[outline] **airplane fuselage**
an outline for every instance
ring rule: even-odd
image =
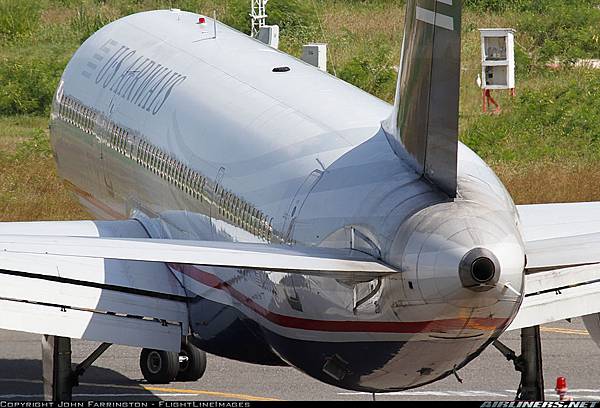
[[[392,106],[342,81],[219,23],[198,24],[198,15],[176,11],[158,11],[132,15],[110,24],[89,38],[75,54],[64,73],[52,108],[51,137],[59,171],[93,215],[102,219],[138,218],[152,237],[359,249],[402,271],[397,275],[369,281],[345,280],[256,270],[169,265],[194,300],[189,302],[190,324],[196,344],[209,353],[260,364],[289,364],[322,381],[353,390],[390,391],[416,387],[448,375],[475,357],[509,325],[521,301],[524,257],[516,210],[511,198],[491,169],[467,147],[459,145],[458,198],[451,200],[394,154],[380,124],[391,113]],[[486,248],[495,254],[502,273],[493,286],[470,289],[459,272],[463,256],[474,248]]]

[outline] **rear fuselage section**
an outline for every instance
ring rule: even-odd
[[[437,231],[463,228],[423,212],[438,210],[462,220],[472,217],[419,176],[393,153],[379,124],[391,113],[391,106],[358,89],[219,23],[197,24],[198,15],[174,11],[159,11],[132,15],[107,25],[83,44],[65,70],[53,105],[51,136],[59,171],[94,216],[108,219],[137,217],[152,237],[334,247],[359,249],[406,271],[399,277],[362,282],[252,270],[169,265],[194,298],[189,304],[191,325],[196,343],[208,352],[260,364],[290,364],[318,379],[349,389],[385,391],[414,387],[440,378],[473,358],[509,324],[521,299],[504,292],[490,300],[453,299],[435,277],[411,268],[410,242],[417,236],[435,237]],[[507,237],[518,228],[513,203],[495,175],[473,152],[461,145],[459,149],[459,201],[479,203],[472,212],[497,216],[506,246],[517,245]],[[420,218],[430,220],[436,227],[426,227]],[[408,232],[401,229],[406,225],[416,226]]]

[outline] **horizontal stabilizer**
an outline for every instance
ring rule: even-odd
[[[552,269],[526,275],[525,280],[526,293],[522,304],[516,317],[507,330],[513,330],[591,314],[600,312],[600,264],[594,265],[582,266],[567,268]]]
[[[554,269],[591,264],[600,264],[600,233],[589,234],[547,239],[534,241],[526,242],[527,266],[527,270],[534,271],[537,269]]]
[[[579,203],[560,203],[544,204],[522,205],[517,206],[523,235],[525,241],[534,241],[578,235],[584,235],[592,233],[600,232],[600,202],[581,202]]]
[[[518,206],[527,259],[525,281],[525,295],[520,310],[508,330],[538,325],[600,312],[600,231],[600,203],[561,203]]]

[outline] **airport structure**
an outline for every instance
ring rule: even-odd
[[[44,383],[47,399],[68,400],[79,377],[112,343],[142,348],[139,361],[145,379],[152,383],[196,380],[204,374],[207,353],[256,364],[291,366],[323,382],[351,390],[379,393],[419,387],[455,374],[492,344],[503,352],[521,372],[520,399],[544,399],[539,325],[582,315],[592,338],[600,342],[600,202],[518,206],[490,167],[458,139],[461,32],[461,2],[454,0],[408,0],[403,48],[395,104],[389,104],[333,76],[208,17],[176,10],[151,11],[127,16],[100,29],[77,50],[65,69],[51,106],[51,142],[59,174],[96,219],[68,222],[0,223],[0,328],[43,334]],[[69,351],[71,338],[102,342],[100,347],[73,370]],[[497,340],[506,330],[523,330],[520,356]]]
[[[484,114],[488,110],[491,102],[496,108],[495,112],[500,112],[500,107],[491,95],[491,91],[496,90],[509,90],[513,97],[515,94],[515,62],[514,41],[515,29],[509,29],[496,28],[492,29],[480,29],[481,40],[482,72],[481,78],[483,78],[481,85],[483,97],[483,108]]]

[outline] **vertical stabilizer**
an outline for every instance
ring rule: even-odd
[[[460,82],[461,22],[462,0],[408,0],[401,62],[394,111],[391,117],[384,124],[388,139],[397,155],[403,159],[408,158],[419,172],[451,197],[456,197],[457,174],[458,124]]]

